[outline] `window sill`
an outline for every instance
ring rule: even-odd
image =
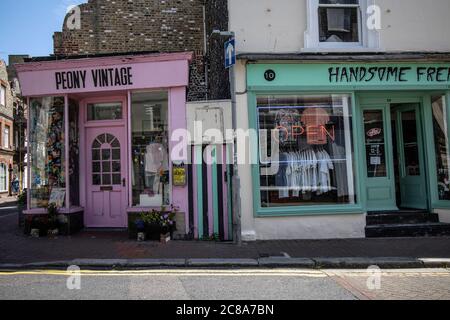
[[[344,47],[338,48],[340,47],[329,48],[323,47],[307,48],[303,48],[302,47],[301,52],[306,53],[330,53],[328,52],[337,53],[382,53],[386,52],[386,50],[379,48],[372,48],[357,46],[354,47]]]
[[[326,205],[324,206],[298,207],[291,207],[287,208],[283,207],[271,208],[259,208],[255,214],[255,218],[285,217],[296,216],[324,216],[328,215],[331,216],[338,215],[363,214],[365,213],[362,207],[358,205]]]

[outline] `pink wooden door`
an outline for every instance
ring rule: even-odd
[[[126,169],[126,152],[127,148],[125,126],[119,126],[103,127],[91,127],[86,129],[87,154],[86,173],[86,223],[87,227],[112,228],[123,228],[127,226],[126,211],[127,206]]]

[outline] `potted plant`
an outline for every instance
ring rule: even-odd
[[[142,233],[144,233],[146,239],[154,241],[161,241],[161,239],[168,239],[172,238],[173,233],[175,229],[175,222],[174,218],[177,211],[172,205],[169,211],[163,207],[161,211],[153,210],[150,212],[142,212],[139,218],[135,219],[135,224],[138,235],[138,241],[143,241]]]
[[[49,229],[48,217],[38,216],[36,216],[32,218],[31,225],[31,230],[30,235],[33,237],[43,237],[47,236]]]
[[[142,218],[138,218],[137,220],[136,218],[135,224],[137,232],[137,239],[139,242],[144,241],[146,240],[145,227],[145,223],[143,219]]]
[[[53,236],[57,236],[59,234],[58,223],[58,216],[59,210],[56,204],[52,203],[48,205],[47,210],[48,218],[47,216],[48,222],[48,234]]]

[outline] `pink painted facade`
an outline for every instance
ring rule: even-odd
[[[84,210],[84,222],[87,227],[127,227],[127,213],[145,211],[156,207],[133,206],[132,182],[133,178],[131,116],[133,112],[131,101],[131,94],[144,91],[168,92],[168,128],[169,138],[174,129],[187,129],[186,116],[186,91],[189,81],[189,64],[192,58],[192,53],[175,53],[173,54],[155,54],[134,56],[104,57],[55,61],[32,62],[16,66],[18,73],[23,95],[31,99],[39,97],[64,97],[65,111],[65,160],[70,159],[70,152],[68,144],[70,131],[68,118],[69,100],[77,102],[79,109],[78,119],[79,141],[79,205],[71,205],[71,181],[66,179],[65,207],[61,211],[69,213]],[[88,121],[87,106],[95,103],[114,103],[121,106],[122,114],[117,120],[97,121]],[[189,200],[188,187],[174,187],[171,183],[170,203],[180,208],[180,211],[186,213],[186,230],[189,230]],[[44,213],[45,209],[32,207],[29,194],[29,207],[27,213],[32,214]],[[109,187],[104,187],[102,183],[96,183],[99,178],[115,182]],[[70,178],[69,167],[65,165],[65,177]],[[169,156],[175,143],[169,142]],[[109,212],[107,219],[102,217],[105,211]],[[171,165],[169,165],[170,182],[172,178]],[[97,159],[99,168],[93,169]],[[33,179],[30,169],[29,182]],[[95,158],[98,153],[102,158]]]

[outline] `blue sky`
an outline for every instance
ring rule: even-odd
[[[53,53],[53,41],[52,36],[55,31],[61,31],[64,17],[68,6],[87,2],[87,0],[0,0],[0,59],[7,61],[8,54],[28,54],[32,56],[45,56]]]

